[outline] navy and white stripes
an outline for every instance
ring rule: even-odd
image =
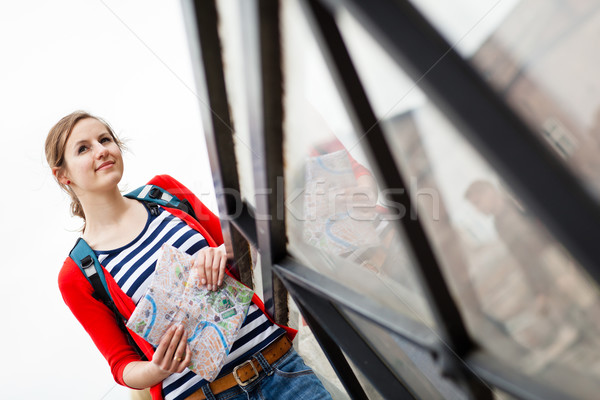
[[[193,256],[200,250],[208,245],[203,236],[189,227],[185,222],[160,207],[160,213],[155,217],[148,212],[148,220],[143,230],[131,243],[118,249],[107,251],[96,251],[97,259],[113,277],[123,291],[137,303],[145,293],[155,269],[159,254],[159,250],[163,243],[167,243]],[[245,321],[240,329],[238,336],[226,360],[220,375],[226,374],[232,371],[233,367],[263,348],[284,333],[282,329],[271,323],[256,305],[251,304]],[[178,400],[183,399],[206,383],[191,371],[187,370],[180,374],[174,374],[163,381],[163,393],[166,400]]]

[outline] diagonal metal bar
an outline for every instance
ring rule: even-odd
[[[298,307],[303,317],[310,328],[312,333],[316,339],[336,373],[347,392],[353,399],[368,400],[368,398],[338,345],[325,331],[322,325],[318,323],[316,318],[299,302]]]
[[[329,7],[334,10],[341,6],[346,7],[369,31],[395,60],[415,79],[430,98],[499,172],[515,191],[526,206],[532,210],[596,281],[600,283],[600,248],[597,244],[597,239],[600,235],[600,206],[590,191],[585,188],[580,181],[492,89],[483,79],[446,41],[416,9],[409,0],[375,0],[367,3],[357,0],[325,0]]]
[[[434,355],[438,348],[437,337],[430,328],[412,319],[390,309],[384,308],[379,304],[363,294],[357,292],[297,262],[288,256],[278,264],[274,265],[274,270],[287,281],[292,282],[336,304],[340,304],[368,320],[388,330],[392,331],[410,343]]]

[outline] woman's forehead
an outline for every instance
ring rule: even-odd
[[[94,118],[86,118],[77,122],[73,128],[70,136],[67,142],[69,143],[73,143],[93,137],[97,136],[104,133],[110,133],[107,127],[100,121]]]

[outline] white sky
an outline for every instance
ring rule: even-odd
[[[57,275],[62,263],[75,241],[80,222],[68,214],[68,200],[55,183],[45,161],[43,146],[47,132],[61,117],[76,109],[85,109],[106,119],[123,139],[129,140],[124,182],[130,190],[142,184],[156,174],[168,172],[199,194],[212,192],[212,184],[198,108],[203,104],[194,96],[195,88],[179,1],[61,1],[0,2],[0,132],[3,152],[0,158],[4,193],[1,200],[0,251],[3,256],[3,276],[0,282],[0,298],[4,312],[2,316],[2,362],[0,377],[1,397],[8,399],[128,399],[128,391],[114,384],[108,365],[63,302],[57,287]],[[214,200],[209,196],[202,199],[214,210]]]

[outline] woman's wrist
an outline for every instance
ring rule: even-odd
[[[172,374],[171,372],[163,370],[157,365],[151,361],[135,361],[130,363],[124,368],[123,375],[123,382],[129,387],[137,389],[143,389],[154,386],[162,381]]]

